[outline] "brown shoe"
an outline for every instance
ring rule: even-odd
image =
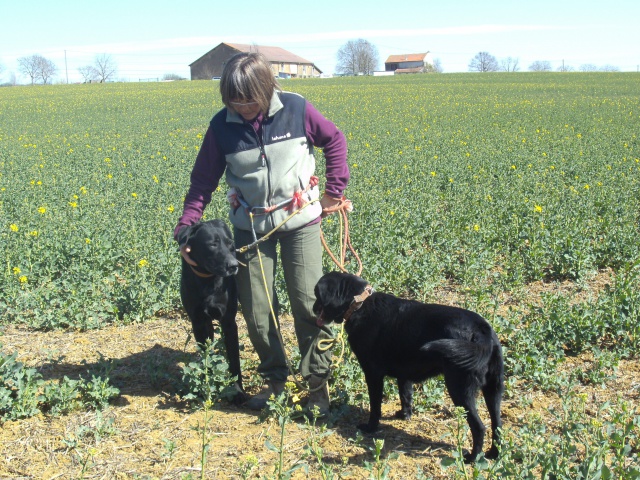
[[[320,418],[328,416],[330,412],[330,405],[328,385],[328,379],[313,375],[308,379],[309,389],[309,396],[306,408],[308,415],[313,415],[314,409],[317,409],[317,418]]]
[[[266,381],[261,391],[246,402],[245,406],[252,410],[261,410],[265,408],[268,401],[272,395],[277,396],[284,392],[285,382],[275,381]]]

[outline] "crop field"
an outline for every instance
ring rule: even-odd
[[[190,172],[210,118],[222,106],[215,81],[0,88],[0,389],[0,423],[8,436],[0,435],[0,448],[10,460],[0,465],[0,478],[52,478],[59,474],[82,478],[166,478],[287,477],[287,468],[298,468],[290,474],[318,478],[640,478],[640,364],[640,77],[633,73],[514,73],[419,75],[283,81],[282,88],[302,94],[347,135],[351,178],[347,192],[355,207],[349,218],[351,239],[365,266],[362,275],[378,290],[428,302],[451,303],[478,311],[492,323],[504,345],[507,373],[504,445],[500,460],[463,467],[459,456],[468,446],[466,427],[450,404],[439,378],[417,389],[418,420],[446,425],[426,439],[423,427],[413,427],[413,449],[390,435],[381,442],[343,430],[368,411],[364,380],[349,350],[332,375],[333,420],[326,426],[302,425],[295,418],[295,393],[274,403],[266,420],[244,419],[261,440],[250,452],[231,458],[215,458],[226,438],[210,431],[216,421],[244,412],[221,401],[215,388],[203,388],[197,374],[205,375],[210,358],[176,340],[188,326],[179,304],[179,254],[172,236],[189,183]],[[189,415],[199,415],[191,432],[192,458],[169,433],[147,448],[156,451],[157,463],[119,453],[120,463],[106,459],[105,450],[126,427],[116,419],[128,384],[144,366],[123,373],[112,347],[123,342],[104,333],[127,332],[133,344],[151,327],[170,334],[175,369],[158,366],[146,398],[170,392],[176,424]],[[65,336],[83,335],[92,346],[70,375],[50,374],[60,361],[46,346],[55,344],[69,359],[75,356],[63,345]],[[25,425],[37,422],[63,422],[57,437],[31,451],[24,446]],[[205,212],[205,218],[227,218],[224,181]],[[249,391],[258,387],[252,349],[245,334],[243,357]],[[47,476],[28,467],[33,451],[55,460]],[[337,248],[340,225],[334,216],[322,221],[329,243]],[[81,417],[92,433],[70,434],[65,424]],[[390,405],[397,400],[391,381],[386,388]],[[100,435],[95,433],[107,418],[116,420]],[[409,428],[394,421],[394,436]],[[323,172],[322,153],[317,151],[319,177]],[[268,430],[274,435],[266,445],[262,434]],[[326,271],[336,268],[325,255]],[[287,314],[286,294],[278,295]],[[293,436],[274,434],[281,427]],[[287,349],[296,357],[293,339]]]

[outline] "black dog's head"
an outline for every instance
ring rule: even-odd
[[[206,273],[224,277],[237,274],[238,268],[238,262],[235,255],[235,248],[230,229],[224,221],[216,219],[211,221],[201,222],[185,228],[189,229],[185,232],[187,240],[186,244],[190,246],[191,250],[189,255],[198,265],[197,270]]]
[[[330,272],[321,277],[317,283],[314,290],[316,298],[313,308],[314,313],[317,317],[317,322],[319,326],[333,322],[341,323],[347,310],[354,301],[354,297],[363,293],[364,289],[369,285],[367,281],[355,275],[338,272]]]

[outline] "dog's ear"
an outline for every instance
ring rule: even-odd
[[[201,227],[202,223],[198,221],[198,223],[185,227],[179,232],[179,241],[183,238],[185,239],[185,243],[179,242],[182,246],[184,244],[189,244],[189,241],[196,233]]]
[[[342,298],[347,299],[353,298],[354,296],[359,295],[363,292],[365,288],[368,284],[368,282],[362,278],[352,274],[344,273],[339,273],[340,277],[340,287],[339,291]]]

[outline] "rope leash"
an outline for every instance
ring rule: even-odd
[[[328,377],[317,387],[312,389],[301,384],[296,377],[296,373],[291,365],[285,348],[285,344],[277,317],[274,310],[259,247],[260,243],[267,240],[286,223],[305,208],[320,199],[314,199],[303,204],[289,215],[273,229],[258,239],[255,233],[253,221],[254,217],[252,210],[248,210],[254,241],[250,244],[237,249],[237,253],[244,253],[255,247],[258,258],[270,312],[275,325],[289,372],[298,388],[302,391],[314,392],[322,389],[328,380]],[[352,246],[349,234],[347,212],[352,210],[351,202],[343,197],[338,205],[323,210],[323,216],[335,213],[340,213],[340,237],[343,238],[339,262],[328,246],[321,229],[320,230],[322,245],[330,257],[342,272],[347,272],[344,265],[347,248],[354,255],[358,264],[358,276],[362,270],[362,262]],[[336,338],[318,340],[316,347],[321,353],[332,349],[339,340],[341,344],[340,355],[330,364],[330,370],[340,365],[344,356],[345,347],[344,334],[344,323]]]

